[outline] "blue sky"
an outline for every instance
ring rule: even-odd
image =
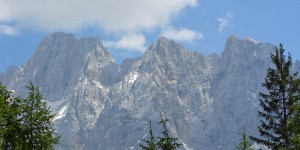
[[[228,0],[224,1],[218,0],[130,0],[91,0],[87,1],[81,0],[45,0],[41,1],[31,0],[0,0],[0,72],[4,72],[9,66],[14,65],[18,66],[24,63],[26,63],[37,47],[39,43],[44,37],[53,32],[60,32],[73,33],[76,37],[95,36],[99,36],[104,44],[119,63],[126,57],[135,57],[143,54],[148,46],[162,36],[176,40],[190,50],[198,51],[205,54],[215,53],[219,53],[223,51],[226,40],[229,35],[234,35],[242,39],[250,37],[261,42],[266,42],[277,45],[282,42],[287,50],[291,53],[294,59],[300,59],[300,0],[253,0],[249,1],[237,0]]]

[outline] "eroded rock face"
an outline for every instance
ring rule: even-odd
[[[249,38],[241,40],[233,36],[228,37],[223,54],[205,56],[196,52],[189,51],[176,42],[163,38],[151,45],[142,57],[134,59],[126,59],[122,65],[115,64],[113,58],[102,45],[99,38],[88,38],[76,39],[72,34],[54,33],[43,40],[30,60],[20,67],[13,67],[0,76],[0,80],[18,95],[26,94],[25,86],[30,79],[38,86],[51,106],[58,114],[55,118],[54,122],[58,131],[62,136],[60,143],[56,149],[106,149],[110,150],[125,149],[139,149],[139,141],[147,136],[148,128],[147,121],[152,120],[155,134],[158,135],[162,128],[158,124],[161,113],[170,120],[168,126],[173,135],[179,137],[184,144],[183,149],[233,149],[239,139],[245,124],[249,135],[256,135],[258,120],[257,114],[258,106],[258,92],[262,91],[261,84],[265,75],[265,70],[270,64],[269,54],[275,49],[273,45],[260,43]],[[295,69],[300,68],[297,64]]]

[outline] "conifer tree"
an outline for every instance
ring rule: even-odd
[[[7,101],[9,97],[10,94],[2,84],[0,81],[0,145],[1,149],[4,143],[5,143],[4,139],[5,129],[6,120],[5,118],[5,114],[7,110]]]
[[[11,92],[10,92],[3,86],[1,82],[0,83],[0,149],[10,150],[11,149],[17,150],[21,149],[21,145],[20,144],[21,138],[20,134],[22,131],[22,126],[18,117],[20,113],[20,100],[18,99],[13,99]]]
[[[166,124],[168,121],[168,119],[165,119],[161,114],[161,121],[159,123],[163,126],[162,137],[158,137],[159,139],[158,144],[157,142],[158,147],[162,150],[175,150],[181,146],[182,144],[178,142],[179,139],[178,138],[174,138],[170,137],[169,133],[169,129],[168,131]]]
[[[297,79],[297,73],[291,74],[292,59],[290,53],[286,60],[284,53],[285,51],[282,44],[280,44],[279,48],[275,47],[275,54],[271,54],[271,59],[274,64],[275,68],[268,68],[264,83],[261,85],[267,89],[267,93],[260,93],[260,106],[262,107],[262,111],[258,111],[260,118],[261,125],[258,127],[261,137],[251,137],[251,139],[260,144],[262,144],[274,150],[282,149],[287,150],[291,145],[291,140],[292,132],[288,126],[289,122],[289,118],[293,116],[296,104],[300,98],[299,94],[300,88],[299,79]]]
[[[148,145],[139,144],[142,149],[145,150],[157,150],[157,145],[155,141],[155,136],[154,136],[151,124],[151,121],[149,121],[150,131],[149,130],[150,139],[148,140],[143,139],[141,140],[147,144]]]
[[[239,150],[254,150],[252,147],[252,145],[249,140],[246,134],[246,130],[244,126],[244,132],[243,132],[241,141],[238,146],[235,147]]]
[[[292,144],[291,148],[294,149],[300,149],[300,105],[299,103],[296,107],[296,110],[293,116],[291,117],[289,127],[293,132],[292,135]]]
[[[34,150],[45,150],[54,149],[54,144],[58,143],[59,137],[57,135],[53,126],[52,119],[53,119],[55,115],[51,112],[49,107],[47,107],[46,103],[43,98],[42,94],[40,93],[39,88],[36,87],[35,88],[31,81],[27,87],[29,91],[27,99],[22,99],[22,103],[23,109],[22,107],[21,121],[24,127],[24,129],[22,133],[24,141],[23,139],[22,143],[23,149]]]

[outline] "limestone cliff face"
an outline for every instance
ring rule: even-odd
[[[148,127],[147,122],[152,119],[155,135],[159,134],[161,128],[158,124],[160,112],[170,120],[168,126],[172,134],[180,139],[184,144],[183,149],[233,149],[239,140],[244,124],[251,135],[257,134],[258,119],[257,115],[258,105],[258,92],[262,91],[261,84],[265,75],[265,70],[270,64],[269,54],[275,49],[273,45],[260,43],[250,38],[241,40],[231,35],[226,42],[224,51],[221,55],[216,54],[205,56],[196,52],[189,51],[180,45],[163,37],[151,45],[142,57],[125,60],[122,65],[115,64],[113,58],[102,45],[99,38],[88,38],[76,39],[72,34],[54,33],[45,38],[41,43],[35,53],[27,63],[19,67],[13,67],[0,76],[0,80],[18,95],[26,94],[24,87],[30,79],[38,86],[51,106],[58,114],[55,118],[54,122],[58,131],[62,136],[60,143],[56,149],[106,149],[110,150],[123,149],[139,149],[139,140],[147,137]],[[297,64],[295,69],[300,68]]]
[[[58,130],[62,135],[61,145],[67,144],[70,149],[81,147],[77,142],[81,132],[79,132],[93,127],[99,115],[104,108],[107,100],[108,88],[101,83],[102,71],[105,67],[114,64],[114,60],[113,59],[103,46],[99,38],[86,38],[76,39],[72,34],[54,33],[45,38],[40,44],[34,54],[27,63],[18,68],[12,68],[5,74],[1,80],[11,89],[15,91],[15,95],[26,95],[25,87],[28,83],[28,81],[32,81],[35,85],[40,87],[43,94],[46,99],[55,111],[59,112],[60,116],[56,117],[55,121]]]

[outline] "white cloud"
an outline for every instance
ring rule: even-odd
[[[166,30],[161,34],[164,36],[170,39],[173,39],[179,41],[185,41],[190,42],[196,39],[202,39],[204,38],[203,34],[186,28],[184,28],[177,30],[170,28]]]
[[[157,27],[167,26],[174,15],[178,14],[183,9],[189,6],[193,7],[197,5],[197,0],[163,0],[165,1],[157,0],[88,0],[90,1],[82,0],[0,0],[0,22],[12,22],[16,23],[18,27],[27,27],[47,31],[74,31],[79,30],[83,27],[90,26],[97,27],[109,32],[126,34],[127,33],[136,33],[140,31],[150,30]]]
[[[15,28],[12,27],[8,25],[2,24],[0,24],[0,34],[2,34],[12,36],[19,34],[18,33]]]
[[[221,17],[216,20],[219,22],[220,22],[218,31],[221,32],[226,28],[230,26],[231,24],[231,20],[233,19],[234,15],[234,13],[230,11],[228,12],[227,12],[225,17]]]
[[[104,46],[108,47],[119,48],[125,49],[128,50],[144,52],[146,48],[145,47],[145,37],[143,35],[139,34],[128,34],[130,35],[122,36],[122,37],[119,41],[113,42],[115,41],[103,41]]]

